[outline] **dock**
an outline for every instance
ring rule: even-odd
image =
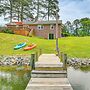
[[[61,62],[60,61],[59,57],[54,54],[44,54],[40,55],[37,62],[35,62],[35,68],[36,69],[32,70],[31,74],[31,78],[25,90],[73,90],[73,88],[72,88],[70,83],[69,82],[68,78],[67,77],[67,71],[63,69],[63,63]]]

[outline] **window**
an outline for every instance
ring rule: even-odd
[[[50,25],[50,30],[54,30],[54,25]]]
[[[54,34],[49,33],[49,37],[47,38],[51,39],[54,39]]]
[[[44,26],[42,25],[38,25],[37,28],[39,30],[43,30],[44,28]]]

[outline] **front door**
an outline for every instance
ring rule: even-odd
[[[49,34],[49,39],[54,39],[54,34]]]

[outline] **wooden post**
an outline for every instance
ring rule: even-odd
[[[56,55],[59,57],[60,57],[60,52],[59,47]]]
[[[31,70],[35,69],[35,54],[31,54],[31,58],[30,62]]]
[[[67,54],[63,54],[63,64],[64,70],[67,70]]]
[[[38,52],[36,52],[36,61],[38,61]]]
[[[63,52],[60,52],[60,58],[62,62],[63,60]]]
[[[40,48],[39,55],[39,57],[42,53],[42,50]]]

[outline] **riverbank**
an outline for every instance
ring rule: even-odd
[[[0,66],[4,65],[2,66],[6,65],[4,66],[8,65],[12,66],[13,65],[22,66],[20,65],[25,65],[29,66],[30,64],[30,58],[32,57],[23,55],[10,56],[2,55],[4,56],[0,56]]]
[[[86,66],[90,66],[90,58],[68,58],[67,63],[69,66],[80,66],[78,67]]]
[[[16,66],[14,65],[19,66],[30,66],[31,55],[30,57],[30,55],[28,56],[22,55],[8,56],[10,55],[6,56],[2,55],[4,56],[0,56],[0,66]],[[90,58],[72,58],[68,57],[67,62],[68,65],[75,65],[73,66],[78,65],[80,66],[85,65],[90,66]]]
[[[21,70],[26,71],[31,71],[31,67],[29,66],[0,66],[0,71],[6,71],[4,72],[15,71],[23,71]]]

